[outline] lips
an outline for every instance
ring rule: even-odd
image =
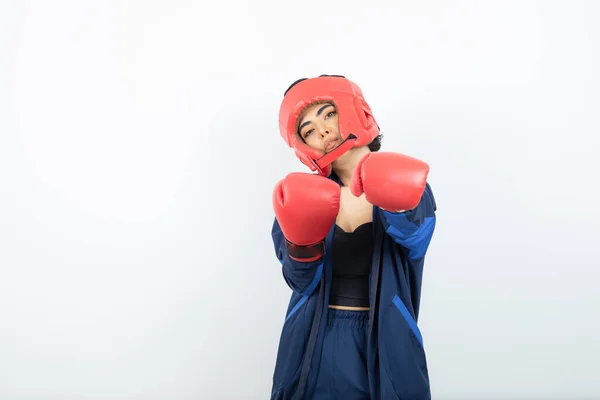
[[[328,152],[332,150],[336,147],[338,143],[338,139],[334,139],[327,141],[325,144],[325,152]]]

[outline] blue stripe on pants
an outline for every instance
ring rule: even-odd
[[[369,311],[354,311],[329,309],[327,325],[325,333],[320,366],[313,400],[340,400],[362,400],[369,399],[369,386],[367,372],[366,355]]]

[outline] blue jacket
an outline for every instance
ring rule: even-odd
[[[367,359],[371,400],[426,400],[431,399],[428,371],[422,336],[417,324],[419,309],[424,260],[436,223],[436,204],[430,185],[426,184],[426,189],[417,207],[407,212],[392,213],[373,206],[374,244],[373,259],[370,276],[370,311]],[[334,224],[326,238],[326,251],[324,257],[318,261],[302,263],[292,260],[287,254],[284,236],[275,218],[272,233],[276,254],[282,265],[284,279],[292,290],[291,297],[281,335],[273,379],[271,400],[311,400],[316,380],[315,374],[308,372],[317,370],[327,318],[332,271],[331,245],[335,226]],[[332,174],[332,179],[339,183],[339,179]]]

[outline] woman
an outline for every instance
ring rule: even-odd
[[[428,371],[421,333],[417,325],[424,258],[434,230],[436,205],[430,186],[426,181],[430,167],[421,161],[401,154],[379,152],[381,136],[373,115],[360,90],[355,84],[342,76],[324,76],[296,81],[286,92],[280,110],[280,130],[284,139],[304,164],[317,173],[290,173],[276,185],[273,195],[275,218],[272,233],[277,257],[282,263],[284,279],[293,291],[282,332],[273,379],[271,399],[372,399],[431,399]]]

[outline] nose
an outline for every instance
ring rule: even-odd
[[[331,129],[329,127],[325,126],[326,127],[322,127],[320,131],[321,132],[321,136],[324,137],[330,134],[331,133]]]

